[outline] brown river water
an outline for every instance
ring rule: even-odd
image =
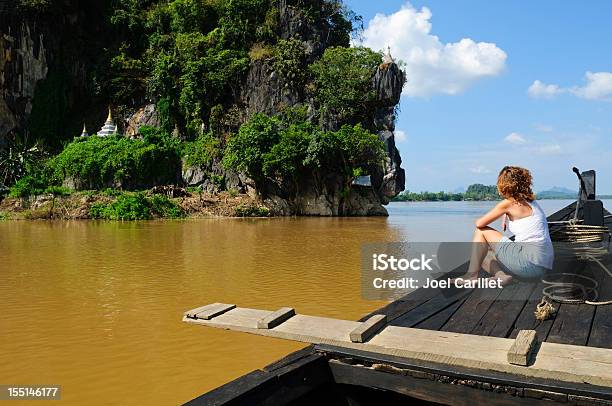
[[[454,202],[450,203],[395,203],[390,206],[388,218],[209,219],[123,223],[86,221],[60,222],[38,221],[0,221],[0,385],[62,385],[62,404],[180,404],[248,372],[260,368],[293,351],[302,348],[303,344],[181,323],[182,312],[212,302],[235,303],[240,306],[274,310],[284,306],[294,307],[299,313],[355,320],[385,303],[362,299],[360,289],[360,249],[362,243],[382,241],[458,241],[470,239],[473,220],[491,206],[491,202]],[[565,201],[550,201],[544,207],[549,213],[565,205]]]

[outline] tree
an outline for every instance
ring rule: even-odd
[[[364,115],[371,104],[375,99],[376,95],[372,86],[372,80],[377,68],[382,61],[381,55],[368,48],[358,47],[353,48],[333,47],[327,49],[321,59],[311,65],[310,69],[314,77],[314,96],[324,114],[335,116],[337,122],[344,123],[354,123],[357,118]]]

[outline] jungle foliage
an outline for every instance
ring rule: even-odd
[[[337,131],[325,131],[314,125],[307,122],[292,122],[291,116],[282,116],[270,117],[263,114],[256,114],[246,123],[229,140],[224,158],[224,164],[227,168],[245,172],[256,181],[271,180],[293,180],[304,171],[340,171],[348,179],[360,170],[367,170],[370,165],[380,164],[384,153],[382,141],[375,135],[364,129],[360,124],[343,126]]]
[[[131,139],[116,135],[115,136],[79,138],[67,145],[61,153],[50,160],[47,166],[52,170],[54,178],[62,180],[71,179],[82,184],[80,188],[95,189],[101,189],[112,186],[130,189],[149,187],[155,184],[162,184],[173,183],[177,181],[177,174],[180,169],[180,153],[172,144],[162,142],[154,143],[138,139]]]
[[[295,180],[303,173],[341,172],[347,181],[381,163],[384,152],[382,142],[364,127],[375,96],[371,87],[371,79],[381,61],[381,55],[366,48],[349,48],[350,35],[359,18],[337,0],[295,0],[287,3],[309,24],[326,25],[326,49],[321,57],[309,59],[304,42],[298,37],[288,38],[280,32],[280,1],[271,0],[104,0],[85,13],[96,16],[95,34],[108,33],[104,38],[96,38],[92,48],[101,50],[88,56],[87,89],[99,100],[109,101],[113,106],[132,107],[144,100],[154,100],[160,116],[162,129],[140,128],[140,140],[121,136],[77,138],[67,143],[63,134],[72,85],[68,72],[55,68],[37,85],[29,127],[50,149],[62,151],[50,159],[39,159],[33,164],[20,164],[18,173],[6,175],[3,168],[12,168],[14,160],[0,160],[0,174],[15,197],[43,193],[50,188],[71,184],[78,189],[103,189],[109,187],[132,190],[159,184],[177,183],[182,165],[205,167],[221,162],[228,169],[245,172],[258,182]],[[287,108],[272,116],[257,114],[240,126],[245,117],[232,111],[250,63],[264,59],[287,86],[315,103],[310,109],[305,106]],[[129,195],[108,206],[96,208],[99,218],[146,217],[145,196]],[[74,0],[19,0],[20,9],[38,13],[61,13],[64,7],[84,7]],[[123,216],[115,212],[136,213]]]

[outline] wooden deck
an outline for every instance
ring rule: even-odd
[[[419,289],[394,302],[363,317],[362,321],[375,314],[385,314],[390,325],[504,338],[515,338],[519,330],[537,330],[538,341],[605,348],[612,349],[612,305],[595,306],[587,304],[555,304],[557,311],[550,319],[541,322],[536,320],[534,313],[536,306],[543,297],[542,290],[545,285],[541,282],[522,282],[512,284],[502,289]],[[584,261],[571,270],[598,280],[600,300],[612,300],[612,278],[601,269],[595,262]],[[575,206],[571,205],[549,217],[549,222],[565,219],[573,213]],[[603,262],[612,270],[612,256],[608,256]],[[456,271],[456,276],[464,274],[467,264]],[[612,219],[606,219],[606,225],[612,229]]]
[[[608,348],[612,348],[612,305],[596,306],[585,304],[555,304],[557,311],[551,318],[545,321],[537,321],[534,314],[536,306],[542,298],[543,283],[518,282],[501,289],[448,289],[440,290],[424,289],[418,290],[362,318],[361,322],[376,314],[387,315],[388,325],[505,338],[515,338],[519,330],[537,330],[539,341],[546,342]],[[601,298],[612,299],[612,278],[604,274],[597,266],[589,265],[584,272],[595,277],[601,284],[599,290]]]

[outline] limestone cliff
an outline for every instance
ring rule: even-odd
[[[121,41],[108,34],[107,20],[103,19],[110,1],[91,2],[63,1],[62,6],[42,13],[20,11],[13,0],[0,0],[0,149],[11,134],[43,134],[48,144],[59,148],[63,142],[79,134],[85,120],[89,129],[99,128],[106,114],[105,84],[92,80],[95,63],[105,48],[105,41]],[[245,175],[226,170],[218,159],[208,167],[184,167],[182,180],[185,186],[201,186],[210,193],[219,190],[219,176],[226,188],[257,195],[278,215],[386,215],[385,204],[404,189],[405,177],[400,155],[395,144],[395,112],[405,80],[403,71],[393,62],[380,65],[372,78],[372,86],[377,98],[360,122],[383,141],[386,154],[383,164],[368,168],[369,184],[353,184],[347,192],[342,177],[335,173],[326,173],[315,179],[305,173],[298,184],[256,184]],[[226,123],[228,132],[234,131],[252,115],[261,112],[272,115],[297,104],[309,106],[311,112],[316,108],[315,102],[305,89],[288,85],[269,58],[251,59],[247,73],[225,108],[234,112],[233,122]],[[311,20],[290,0],[279,0],[271,3],[277,8],[276,35],[281,39],[298,39],[303,45],[307,64],[317,60],[331,44],[330,36],[332,32],[329,21]],[[161,121],[154,99],[138,95],[114,110],[119,110],[118,125],[128,136],[138,136],[138,128],[143,125],[160,125]],[[324,126],[334,129],[338,124],[333,117],[328,117]]]

